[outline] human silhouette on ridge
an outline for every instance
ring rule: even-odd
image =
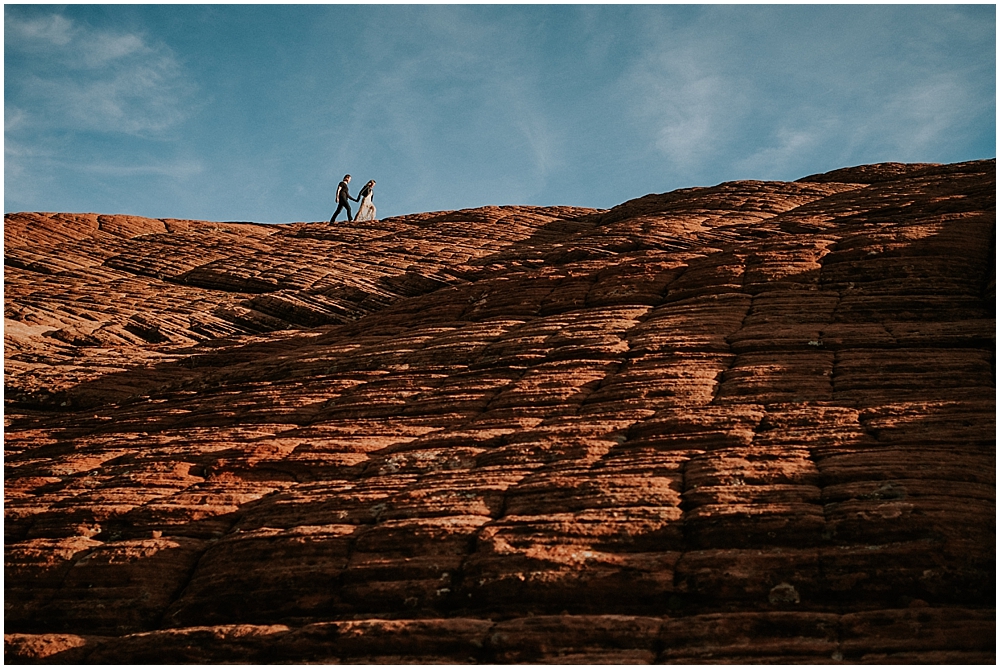
[[[369,180],[359,193],[358,197],[361,203],[354,219],[356,221],[368,221],[375,220],[376,213],[376,209],[373,203],[373,188],[376,183],[376,180]]]
[[[358,203],[359,199],[351,197],[349,193],[349,183],[351,179],[351,174],[346,174],[344,178],[338,185],[336,193],[336,197],[338,205],[333,215],[330,220],[330,223],[334,223],[335,219],[342,209],[346,208],[348,222],[353,221],[352,212],[349,201],[353,200]]]

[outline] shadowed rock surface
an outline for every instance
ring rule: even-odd
[[[840,170],[791,183],[746,181],[645,196],[606,211],[566,207],[496,207],[414,215],[363,223],[263,225],[80,214],[9,213],[5,218],[5,652],[6,662],[679,663],[994,663],[995,657],[995,160],[949,165],[881,164]]]

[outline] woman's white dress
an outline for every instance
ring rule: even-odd
[[[354,219],[356,221],[368,221],[375,220],[376,214],[376,209],[372,201],[372,194],[370,193],[363,197],[358,210],[357,214]]]

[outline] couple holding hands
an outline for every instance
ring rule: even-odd
[[[350,197],[348,185],[351,179],[351,175],[347,174],[337,187],[336,197],[338,205],[329,223],[333,223],[342,209],[346,209],[348,221],[369,221],[375,219],[376,209],[372,202],[372,194],[375,180],[369,180],[359,193],[358,198]],[[361,203],[357,215],[352,218],[350,200]]]

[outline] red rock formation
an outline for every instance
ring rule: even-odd
[[[951,165],[875,165],[841,170],[791,183],[737,182],[640,198],[610,209],[494,207],[349,224],[304,223],[275,226],[67,214],[12,214],[5,225],[5,657],[8,662],[690,663],[777,662],[995,662],[995,161]]]

